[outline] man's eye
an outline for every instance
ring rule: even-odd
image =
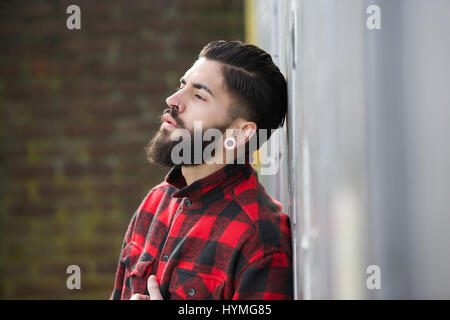
[[[207,99],[205,99],[201,96],[197,94],[195,94],[196,97],[201,100],[205,101]]]

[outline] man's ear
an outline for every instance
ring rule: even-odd
[[[240,132],[244,135],[239,139],[244,139],[244,143],[247,143],[254,134],[256,134],[257,127],[256,123],[252,122],[246,122],[242,124],[241,123],[241,128]]]

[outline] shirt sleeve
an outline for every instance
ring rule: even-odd
[[[125,273],[125,267],[122,260],[123,251],[127,245],[131,240],[135,228],[135,224],[137,217],[138,211],[136,211],[131,220],[125,235],[123,243],[119,257],[118,265],[116,273],[114,288],[112,293],[109,300],[120,300],[122,295]]]
[[[109,299],[112,300],[118,300],[122,299],[124,289],[125,281],[125,275],[126,267],[122,261],[124,252],[124,250],[134,237],[136,229],[136,224],[140,214],[141,210],[146,202],[151,198],[152,194],[156,189],[154,188],[149,191],[149,192],[145,198],[141,202],[139,206],[133,215],[129,224],[126,232],[124,238],[119,257],[117,270],[116,272],[114,288]]]
[[[277,252],[265,255],[248,264],[240,274],[236,281],[235,290],[233,300],[242,300],[246,299],[255,300],[289,300],[293,298],[293,282],[292,265],[290,255],[284,252]]]

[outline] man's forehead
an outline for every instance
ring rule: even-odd
[[[215,86],[220,87],[223,82],[223,76],[220,67],[220,63],[202,57],[195,61],[192,67],[188,69],[182,78],[186,81],[201,82],[207,82],[211,86]]]

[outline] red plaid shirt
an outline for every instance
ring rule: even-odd
[[[156,275],[164,299],[292,299],[293,284],[289,219],[287,215],[281,212],[281,205],[266,193],[263,186],[259,183],[256,171],[250,164],[229,164],[210,175],[187,186],[180,167],[176,166],[167,175],[164,182],[153,188],[142,202],[132,219],[126,233],[120,257],[111,299],[128,299],[135,293],[148,294],[146,287],[148,277],[152,274]]]

